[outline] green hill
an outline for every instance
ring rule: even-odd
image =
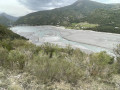
[[[107,32],[116,33],[120,33],[120,28],[119,30],[120,22],[120,4],[107,4],[99,3],[94,1],[88,0],[79,0],[77,1],[71,5],[64,7],[51,10],[35,12],[22,17],[20,19],[19,18],[15,24],[20,24],[37,25],[60,25],[68,27],[72,27],[72,28],[76,29],[76,24],[80,26],[79,28],[78,26],[77,29],[81,29],[82,26],[78,24],[81,23],[87,22],[91,25],[92,24],[97,24],[98,26],[94,28],[93,27],[85,28],[83,29],[89,29],[97,31]]]
[[[116,10],[110,10],[112,9],[108,10],[102,9],[98,9],[96,10],[89,15],[85,18],[84,19],[83,21],[85,21],[85,20],[91,23],[94,23],[108,25],[114,25],[119,26],[120,24],[120,9]]]
[[[25,38],[20,36],[20,35],[13,33],[12,31],[8,29],[4,26],[0,25],[0,40],[5,39],[25,39]]]
[[[71,5],[64,7],[51,10],[43,11],[41,11],[29,14],[25,16],[24,16],[17,20],[16,24],[22,24],[37,25],[68,25],[70,23],[75,22],[79,22],[81,18],[84,18],[85,17],[91,12],[98,8],[109,8],[113,6],[114,5],[108,5],[100,3],[94,1],[86,0],[78,0],[78,1]]]
[[[107,10],[103,9],[98,9],[96,10],[89,15],[80,21],[85,22],[86,21],[93,24],[99,24],[99,26],[95,28],[91,28],[92,30],[106,32],[116,33],[120,33],[120,9],[116,9],[112,10],[111,9]]]

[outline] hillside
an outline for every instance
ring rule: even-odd
[[[8,29],[4,26],[0,25],[0,40],[5,39],[12,39],[10,40],[15,39],[25,39],[25,38],[20,36],[20,35],[14,33],[10,30]]]
[[[96,24],[99,26],[95,27],[88,27],[87,29],[87,27],[83,29],[95,30],[96,31],[104,32],[119,33],[120,35],[120,9],[107,9],[109,10],[101,9],[96,9],[95,11],[91,12],[91,14],[86,17],[81,19],[81,22],[88,22],[88,24]],[[75,27],[76,26],[80,25],[76,23],[77,24],[74,24],[74,27],[72,26],[73,24],[71,25],[68,26],[71,27],[75,29],[79,27]]]
[[[51,10],[43,11],[41,11],[29,14],[17,20],[16,24],[22,24],[37,25],[49,25],[47,24],[52,25],[68,25],[69,23],[76,22],[80,22],[80,19],[85,17],[91,12],[98,8],[104,8],[106,9],[111,7],[114,5],[108,5],[100,3],[94,1],[86,0],[78,0],[78,1],[71,5],[64,7]]]

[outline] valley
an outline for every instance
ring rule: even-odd
[[[119,1],[115,0],[110,2],[102,0],[59,0],[3,0],[0,4],[0,90],[120,90],[120,5]]]

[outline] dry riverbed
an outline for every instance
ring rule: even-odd
[[[112,48],[116,47],[117,44],[120,44],[120,34],[116,34],[101,32],[97,32],[89,30],[78,30],[68,29],[60,28],[63,30],[60,30],[60,32],[63,38],[73,41],[86,44],[91,45],[92,45],[105,48],[108,49],[114,49]]]
[[[69,44],[73,47],[82,49],[83,50],[88,52],[89,51],[97,52],[101,50],[99,49],[105,49],[110,51],[110,52],[112,51],[114,47],[116,47],[117,44],[120,44],[120,34],[116,34],[100,32],[96,32],[88,30],[78,30],[70,29],[66,29],[63,27],[47,26],[16,26],[18,27],[14,27],[10,29],[12,30],[20,35],[21,35],[27,38],[32,42],[37,45],[39,45],[45,42],[47,42],[57,44],[63,46],[67,46],[65,45]]]

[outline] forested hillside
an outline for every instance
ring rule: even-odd
[[[84,19],[90,23],[96,23],[100,25],[96,28],[93,30],[105,32],[119,33],[120,35],[120,9],[114,10],[109,9],[111,10],[106,10],[100,9],[93,12],[93,13],[86,18]]]
[[[94,1],[88,0],[79,0],[74,3],[74,4],[64,7],[51,10],[35,12],[22,17],[20,19],[19,18],[15,24],[20,24],[37,25],[61,25],[69,28],[76,29],[88,29],[96,31],[107,32],[116,33],[120,33],[120,29],[119,25],[120,21],[120,4],[107,4],[99,3]],[[96,27],[85,27],[78,24],[81,23],[86,23],[84,22],[90,23],[86,26],[89,26],[89,24],[95,24],[98,26]]]
[[[113,5],[108,5],[92,1],[88,0],[79,0],[73,4],[69,6],[64,7],[51,10],[43,11],[41,11],[29,14],[25,16],[24,16],[17,20],[16,24],[22,24],[37,25],[67,25],[74,22],[80,22],[81,18],[83,18],[87,16],[91,12],[98,8],[105,8],[105,9],[113,7],[111,6]]]
[[[108,10],[102,9],[98,9],[92,12],[91,13],[91,14],[86,17],[85,17],[81,19],[80,23],[73,23],[68,25],[67,27],[74,29],[83,29],[87,30],[85,29],[91,30],[103,32],[104,32],[119,33],[120,35],[120,9],[115,9],[117,10],[111,9],[106,9]],[[86,22],[87,22],[86,26],[84,25],[80,25],[81,22],[85,23]],[[92,24],[97,26],[94,27],[89,27],[89,25],[93,25]],[[85,28],[80,28],[83,27]]]

